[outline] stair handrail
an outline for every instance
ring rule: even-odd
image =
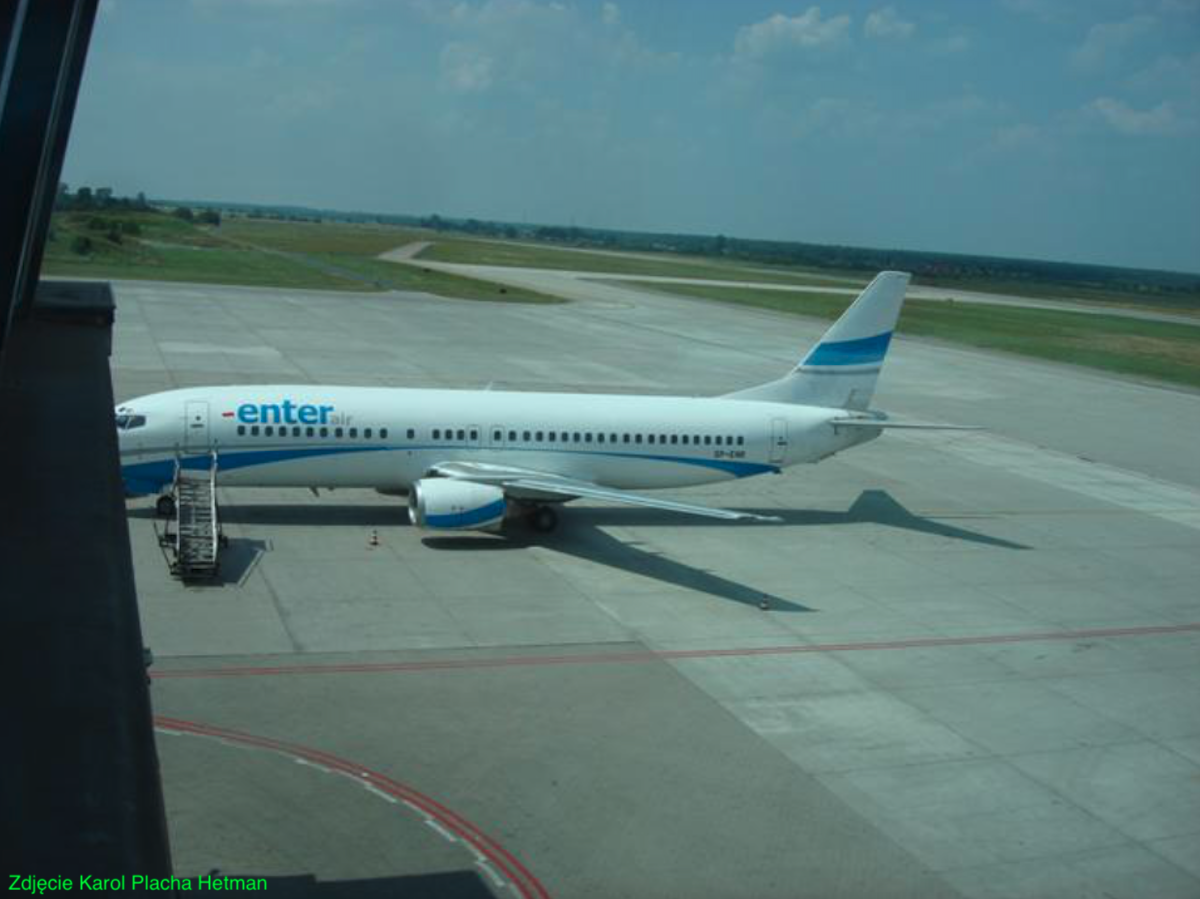
[[[219,525],[217,515],[216,481],[219,464],[218,452],[215,448],[211,450],[210,480],[210,526],[212,530],[212,558],[214,567],[216,566],[219,549]]]
[[[180,488],[182,467],[180,454],[177,446],[174,458],[174,472],[172,486],[172,495],[174,500],[175,522],[175,554],[177,562],[183,557],[181,517],[182,504]]]

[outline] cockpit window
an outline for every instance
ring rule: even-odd
[[[121,413],[116,415],[115,420],[116,426],[118,430],[132,430],[146,425],[146,416],[129,413]]]

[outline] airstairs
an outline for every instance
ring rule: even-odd
[[[216,496],[216,483],[218,468],[218,454],[214,451],[210,454],[207,469],[184,468],[181,458],[177,455],[171,494],[175,504],[174,532],[170,520],[160,538],[160,543],[167,552],[171,573],[185,582],[215,579],[219,572],[219,555],[226,542],[220,526]]]

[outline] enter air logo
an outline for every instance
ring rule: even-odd
[[[244,424],[267,424],[344,425],[349,423],[352,417],[348,414],[336,412],[333,405],[302,403],[295,403],[288,398],[279,403],[245,403],[238,406],[235,412],[224,412],[223,417],[236,417],[237,421]]]

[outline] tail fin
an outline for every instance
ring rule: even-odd
[[[812,405],[859,410],[868,408],[898,318],[910,278],[908,273],[885,271],[876,277],[790,373],[781,379],[726,395],[731,399],[737,399]]]

